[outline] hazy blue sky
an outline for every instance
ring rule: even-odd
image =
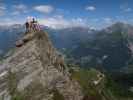
[[[35,16],[39,21],[42,24],[56,28],[68,27],[75,26],[87,26],[99,28],[106,27],[106,26],[118,21],[120,21],[128,23],[133,24],[133,0],[0,0],[0,24],[9,24],[20,23],[24,23],[28,15],[29,16]]]

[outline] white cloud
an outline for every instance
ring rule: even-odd
[[[132,10],[132,8],[130,8],[128,3],[127,3],[120,5],[120,10],[121,8],[122,12],[131,12]]]
[[[27,6],[23,4],[18,4],[20,5],[15,5],[13,6],[14,12],[13,10],[12,15],[18,15],[22,13],[27,13],[29,11]]]
[[[85,9],[88,11],[92,11],[96,10],[96,7],[94,6],[87,6]]]
[[[61,17],[52,17],[43,19],[39,19],[40,24],[42,24],[55,29],[59,29],[71,27],[82,26],[87,27],[87,26],[85,22],[82,18],[77,18],[71,19],[69,20],[64,18],[60,16]]]
[[[131,8],[128,8],[124,9],[124,12],[131,12],[133,10]]]
[[[0,25],[8,25],[19,24],[23,24],[24,22],[24,20],[22,19],[11,18],[7,18],[7,17],[3,19],[0,19],[0,23],[1,21]]]
[[[107,17],[108,18],[103,18],[104,22],[108,24],[112,23],[113,21],[111,18]]]
[[[81,26],[84,27],[88,27],[87,23],[86,25],[86,20],[81,18],[77,18],[69,19],[64,18],[62,15],[57,15],[53,17],[39,18],[37,19],[39,23],[39,24],[47,26],[51,28],[58,29],[66,28],[75,27]],[[24,23],[26,20],[26,18],[18,18],[20,19],[12,18],[3,18],[5,19],[0,19],[0,23],[1,21],[0,25],[5,25],[20,24],[24,24]]]
[[[5,13],[6,7],[2,4],[0,4],[0,16],[3,16]]]
[[[50,5],[37,5],[39,6],[35,6],[34,9],[34,10],[38,11],[42,13],[51,13],[54,9],[54,7]]]
[[[15,11],[10,14],[14,15],[19,15],[20,13],[20,11]]]
[[[0,6],[1,11],[2,10],[6,10],[6,7],[4,6]]]
[[[0,10],[0,16],[3,16],[5,13],[3,10]]]
[[[113,18],[109,17],[104,17],[106,18],[103,18],[101,22],[100,21],[101,26],[108,27],[109,26],[117,22],[117,20]],[[104,27],[102,27],[102,28],[103,28]]]
[[[20,5],[14,5],[14,9],[15,8],[18,10],[24,10],[28,7],[27,6],[23,4],[18,4]]]

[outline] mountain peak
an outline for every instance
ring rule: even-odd
[[[3,65],[1,66],[6,66],[6,69],[3,69],[0,75],[0,81],[2,81],[0,84],[0,93],[0,97],[5,98],[2,100],[11,100],[18,95],[23,97],[23,100],[53,100],[53,94],[54,96],[53,90],[59,91],[59,92],[65,99],[66,100],[82,100],[82,94],[80,88],[80,87],[77,82],[73,82],[69,77],[69,74],[66,67],[63,59],[61,55],[56,51],[48,37],[48,35],[46,32],[40,31],[41,32],[37,32],[29,33],[33,35],[29,35],[31,36],[26,35],[23,39],[28,38],[30,39],[20,47],[15,50],[13,55],[5,60]],[[1,85],[4,84],[4,86]]]

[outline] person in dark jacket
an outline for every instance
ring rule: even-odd
[[[29,22],[26,22],[25,24],[26,30],[26,35],[29,31],[30,33],[30,26]]]
[[[37,20],[36,22],[35,18],[33,18],[31,24],[32,22],[32,27],[33,31],[37,31]]]

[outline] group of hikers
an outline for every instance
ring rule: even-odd
[[[26,30],[25,34],[23,38],[18,40],[17,42],[16,40],[16,47],[20,47],[25,43],[32,39],[34,35],[34,33],[41,30],[40,25],[39,25],[37,20],[35,19],[37,18],[32,17],[28,17],[26,22],[25,25]]]
[[[26,33],[38,31],[40,31],[40,27],[36,18],[32,17],[28,17],[26,22],[25,25],[26,29]]]

